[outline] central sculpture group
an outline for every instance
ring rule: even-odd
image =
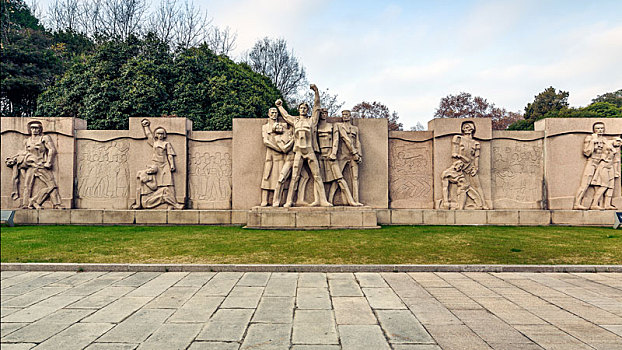
[[[337,189],[341,191],[342,203],[349,206],[362,206],[359,200],[358,179],[358,163],[362,162],[360,137],[358,127],[352,124],[351,112],[347,110],[342,111],[341,122],[333,123],[327,121],[328,111],[321,106],[318,88],[313,83],[310,87],[314,92],[314,101],[310,117],[308,104],[304,102],[298,105],[298,116],[291,116],[284,108],[280,99],[275,102],[276,108],[271,108],[268,112],[268,121],[262,128],[263,143],[267,147],[266,156],[261,185],[262,191],[261,206],[267,206],[271,203],[273,207],[312,206],[332,207]],[[304,198],[307,182],[311,178],[313,182],[313,201],[307,205]],[[349,178],[352,190],[342,175],[349,166]],[[279,121],[279,113],[283,121]]]

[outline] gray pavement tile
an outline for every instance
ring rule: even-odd
[[[544,324],[546,323],[539,317],[530,312],[530,310],[526,310],[519,306],[504,298],[494,297],[496,298],[474,297],[477,302],[489,311],[507,323],[512,325],[525,324]]]
[[[161,326],[143,343],[137,349],[152,349],[156,350],[165,349],[185,349],[190,345],[201,329],[201,325],[197,324],[176,324],[168,323]]]
[[[1,298],[3,299],[1,305],[8,307],[18,307],[22,308],[27,307],[43,300],[67,290],[70,287],[64,286],[54,287],[50,287],[46,286],[31,291],[24,294],[19,295],[9,299]]]
[[[39,344],[35,349],[51,349],[55,350],[62,349],[79,349],[87,346],[100,336],[114,326],[108,323],[76,323],[68,328],[45,341]]]
[[[298,280],[300,273],[294,272],[272,272],[270,279],[293,279]]]
[[[26,271],[0,271],[0,279],[2,280],[26,273]]]
[[[393,344],[393,349],[396,350],[442,350],[438,345],[424,344]]]
[[[189,273],[183,272],[166,272],[168,273],[163,273],[146,283],[142,285],[127,295],[130,297],[155,297],[159,295],[165,291],[176,283]]]
[[[198,291],[196,295],[219,296],[227,296],[232,289],[236,284],[243,274],[239,272],[219,272]]]
[[[348,296],[363,296],[361,289],[356,280],[352,279],[329,279],[329,288],[331,296],[335,297]]]
[[[342,348],[344,350],[366,350],[370,349],[381,350],[385,349],[389,350],[391,349],[380,328],[378,325],[339,325],[339,331]]]
[[[489,273],[475,272],[465,272],[464,275],[477,282],[485,287],[490,289],[495,288],[504,288],[513,287],[511,284],[498,277],[494,276],[495,275]]]
[[[563,331],[588,344],[599,343],[618,343],[622,344],[622,337],[610,331],[586,321],[575,324],[563,324],[556,326]]]
[[[452,286],[433,272],[411,272],[407,274],[424,288],[431,288],[438,287],[436,288],[445,287],[450,287]]]
[[[293,323],[294,306],[295,302],[293,297],[262,297],[251,322],[258,323],[289,324]]]
[[[290,346],[290,338],[292,326],[291,324],[251,324],[248,330],[240,349],[243,350],[251,350],[258,349],[265,350],[269,349],[272,350],[288,350]]]
[[[133,350],[137,348],[139,344],[132,344],[112,343],[92,343],[91,345],[87,346],[85,350]]]
[[[0,307],[0,313],[2,322],[6,322],[4,320],[5,317],[10,315],[18,311],[22,310],[22,308],[1,307]]]
[[[622,317],[619,316],[607,311],[573,298],[545,298],[561,308],[570,312],[593,323],[600,324],[622,324]]]
[[[188,350],[238,350],[240,345],[240,344],[236,343],[218,342],[214,342],[194,341],[191,345]]]
[[[404,273],[382,273],[381,275],[384,279],[395,292],[397,294],[402,298],[429,298],[430,296],[428,292],[424,288],[411,278],[408,274]]]
[[[268,282],[263,295],[266,296],[288,296],[292,297],[296,296],[297,282],[297,278],[275,278],[274,273],[272,277]]]
[[[341,350],[341,346],[337,345],[293,345],[291,349],[294,350]]]
[[[49,285],[52,286],[65,286],[74,287],[82,284],[88,281],[92,280],[107,273],[105,272],[78,272],[66,278],[61,279]]]
[[[354,280],[355,278],[353,273],[347,273],[343,272],[345,273],[327,273],[326,275],[328,280],[346,279],[350,280]]]
[[[379,288],[388,287],[387,283],[384,280],[380,274],[377,273],[362,272],[354,274],[359,283],[360,287],[377,287]]]
[[[435,299],[431,298],[407,298],[403,300],[407,306],[422,324],[426,325],[458,325],[463,323],[457,318],[442,304]]]
[[[13,343],[0,343],[0,348],[3,350],[26,350],[31,349],[35,346],[38,344],[32,343],[21,343],[17,344]]]
[[[101,276],[97,278],[87,281],[78,285],[71,289],[66,292],[67,294],[87,296],[100,291],[105,288],[122,279],[127,276],[126,274],[110,273]]]
[[[51,272],[43,271],[37,271],[35,272],[28,272],[21,274],[8,278],[2,280],[2,283],[0,283],[0,293],[3,295],[8,294],[4,290],[18,284],[25,283],[32,280],[52,274]],[[70,275],[70,273],[66,273],[66,277]]]
[[[506,343],[515,344],[530,343],[532,342],[515,329],[492,314],[485,310],[455,310],[454,314],[470,328],[480,337],[488,343]]]
[[[332,300],[335,314],[336,322],[339,325],[347,324],[354,325],[373,324],[377,324],[378,322],[372,311],[366,298],[364,297],[334,297]]]
[[[133,297],[125,296],[120,298],[114,302],[100,309],[93,314],[82,321],[83,322],[89,322],[100,323],[105,322],[116,323],[120,322],[153,299],[150,297]]]
[[[242,277],[237,284],[237,286],[246,286],[265,287],[267,283],[270,278],[271,272],[246,272]]]
[[[142,342],[146,339],[163,324],[166,320],[173,312],[173,310],[167,309],[141,309],[123,321],[118,324],[112,329],[98,339],[99,342],[118,343],[138,343]]]
[[[189,274],[174,285],[177,287],[201,287],[206,284],[206,283],[217,274],[214,272],[194,272]]]
[[[238,286],[236,285],[222,303],[221,308],[250,308],[252,309],[256,308],[263,293],[264,287],[254,287]]]
[[[0,323],[0,338],[3,338],[15,331],[27,325],[29,325],[29,323],[6,323],[2,322],[4,323]]]
[[[166,321],[172,323],[203,323],[207,322],[225,298],[221,296],[212,297],[199,295],[195,295],[188,300],[185,304],[175,311],[175,313]]]
[[[569,347],[573,346],[582,347],[586,344],[582,342],[561,330],[551,325],[516,325],[516,329],[536,343],[546,348],[552,344],[563,344]]]
[[[484,341],[465,325],[429,325],[425,327],[440,347],[444,350],[469,350],[492,349]]]
[[[381,326],[388,338],[390,343],[423,343],[434,344],[435,342],[418,320],[413,315],[409,310],[377,310],[376,313]]]
[[[176,309],[180,307],[198,291],[200,287],[197,286],[193,287],[181,287],[173,286],[166,290],[161,294],[150,302],[144,307],[149,308],[172,308]]]
[[[92,313],[92,310],[61,309],[52,314],[15,331],[3,338],[3,341],[14,342],[29,342],[40,343],[60,332]]]
[[[544,349],[540,346],[534,343],[508,344],[510,343],[489,343],[491,342],[487,343],[495,350],[542,350]]]
[[[298,288],[327,288],[327,278],[326,273],[300,273],[298,280]]]
[[[292,338],[292,344],[338,344],[338,339],[334,316],[332,310],[301,310],[299,309],[295,311]]]
[[[74,303],[67,307],[74,308],[91,308],[98,309],[102,308],[120,298],[135,289],[135,287],[123,286],[109,286]]]
[[[441,288],[433,287],[426,290],[445,306],[450,310],[459,309],[482,309],[483,307],[472,299],[468,297],[458,290],[454,288]]]
[[[337,330],[335,323],[335,318],[331,310],[296,310],[294,317],[294,324],[292,332],[292,344],[338,344]]]
[[[2,295],[21,295],[40,288],[51,284],[58,281],[70,277],[75,273],[63,272],[57,272],[44,275],[21,282],[8,287],[5,286],[2,290]],[[4,286],[5,281],[1,282]],[[15,277],[18,278],[22,276],[22,275]]]
[[[88,346],[85,350],[133,350],[137,348],[138,344],[115,343],[100,343],[96,342]]]
[[[56,295],[28,307],[20,310],[7,316],[2,318],[2,322],[34,322],[76,301],[82,297],[79,296],[60,294],[61,295]]]
[[[298,309],[331,309],[331,302],[328,289],[326,288],[303,288],[299,287],[297,290],[297,296],[296,301]]]
[[[406,305],[402,301],[395,293],[392,288],[362,288],[363,291],[372,309],[406,309]]]
[[[126,277],[119,281],[113,284],[117,286],[122,286],[139,287],[144,284],[157,277],[162,274],[159,272],[136,272]]]
[[[251,309],[219,309],[207,323],[197,337],[197,340],[226,341],[232,341],[236,342],[242,340],[243,335],[248,325],[254,311]]]

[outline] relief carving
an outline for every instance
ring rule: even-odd
[[[420,201],[429,197],[433,189],[430,176],[432,165],[431,153],[428,147],[417,146],[400,140],[394,140],[391,142],[395,145],[392,151],[392,155],[390,163],[389,173],[391,181],[390,188],[390,197],[393,204],[399,201]]]
[[[54,177],[53,170],[54,164],[56,160],[57,151],[53,141],[49,135],[44,135],[42,123],[38,121],[30,121],[28,125],[30,136],[24,142],[24,146],[25,150],[7,158],[5,162],[8,167],[12,168],[12,187],[11,198],[16,201],[20,199],[19,208],[41,209],[44,202],[49,199],[55,209],[61,208],[61,201],[57,183]],[[37,183],[41,185],[35,194],[32,193]],[[20,193],[19,186],[23,182],[22,193]]]
[[[616,179],[620,177],[620,148],[622,144],[622,140],[620,137],[610,140],[604,137],[605,127],[604,123],[598,122],[593,125],[593,133],[587,136],[584,141],[583,152],[584,156],[588,158],[584,170],[579,188],[575,197],[574,209],[585,210],[589,209],[596,210],[608,209],[609,210],[615,210],[616,208],[612,203],[612,197]],[[590,187],[594,189],[594,194],[589,205],[584,203],[586,193]]]
[[[452,157],[454,161],[450,167],[444,171],[441,176],[443,197],[440,205],[442,209],[488,209],[479,178],[478,174],[479,170],[480,146],[479,142],[473,139],[476,128],[474,122],[469,121],[462,123],[461,129],[462,134],[454,136],[452,140]]]
[[[220,152],[221,151],[213,152],[212,148],[208,146],[193,146],[189,153],[189,163],[188,176],[190,196],[194,200],[204,201],[210,203],[229,202],[231,197],[231,167],[232,165],[230,153],[226,151]]]
[[[143,119],[141,122],[148,143],[153,149],[151,164],[147,165],[146,169],[137,172],[136,200],[131,209],[152,209],[166,203],[168,209],[183,209],[184,205],[176,201],[175,194],[175,188],[172,173],[176,171],[175,158],[176,154],[171,144],[166,140],[167,136],[166,130],[162,127],[156,128],[152,134],[149,120]]]
[[[543,156],[541,143],[534,147],[523,143],[512,146],[493,147],[493,181],[496,199],[510,199],[524,203],[541,201],[542,197],[540,189],[542,185],[542,176]]]
[[[128,162],[129,142],[126,140],[102,143],[91,141],[82,141],[86,144],[78,150],[80,150],[77,156],[79,166],[78,171],[77,192],[79,198],[107,199],[112,198],[127,198],[129,189],[129,167]]]

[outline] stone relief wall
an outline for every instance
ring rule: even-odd
[[[389,196],[391,208],[414,208],[429,209],[433,208],[433,162],[432,155],[433,133],[425,131],[392,131],[389,135]]]
[[[93,134],[93,130],[81,133],[77,140],[76,149],[77,170],[75,195],[77,208],[104,208],[127,209],[131,176],[129,170],[129,158],[130,140],[126,138],[107,141],[97,141],[85,138],[81,140],[80,136],[85,137],[85,133]]]
[[[36,208],[129,209],[139,200],[143,208],[172,209],[249,209],[262,203],[262,174],[265,169],[266,148],[261,131],[268,119],[234,119],[234,130],[229,132],[193,131],[190,121],[184,118],[147,118],[150,125],[147,133],[142,118],[130,118],[130,130],[87,130],[85,121],[69,118],[1,118],[1,204],[3,209],[26,207]],[[620,150],[622,146],[622,119],[554,119],[538,120],[535,131],[492,131],[490,121],[483,119],[439,119],[431,121],[427,132],[388,132],[385,120],[372,119],[354,120],[353,124],[359,128],[362,160],[359,164],[360,202],[373,208],[443,208],[444,187],[452,209],[477,209],[577,209],[581,210],[622,209]],[[317,154],[324,178],[331,154],[329,138]],[[317,124],[326,138],[339,120],[326,117],[326,124]],[[314,187],[313,180],[301,181],[305,200],[312,200]],[[350,167],[341,170],[349,190],[353,193]],[[476,130],[469,139],[463,129],[465,121],[472,121]],[[338,188],[333,200],[335,205],[344,205]],[[472,170],[476,170],[478,186],[474,185]],[[301,172],[311,174],[305,164]],[[325,190],[332,184],[324,180]],[[601,122],[603,129],[594,127]]]
[[[188,143],[188,191],[189,207],[193,209],[231,209],[231,173],[232,169],[231,144],[231,132],[210,132],[200,131],[191,133]]]
[[[544,209],[543,194],[542,188],[544,179],[543,146],[544,133],[540,132],[510,131],[493,131],[492,148],[492,195],[495,209],[514,209],[521,208]]]

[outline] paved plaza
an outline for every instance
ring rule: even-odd
[[[300,350],[373,349],[418,350],[463,349],[622,349],[622,274],[610,273],[364,273],[166,272],[42,272],[2,271],[1,276],[1,350],[20,349],[288,349]]]

